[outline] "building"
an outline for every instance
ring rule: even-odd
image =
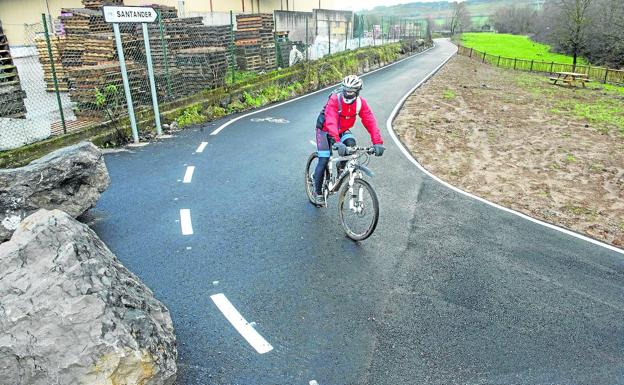
[[[229,11],[236,13],[244,12],[255,13],[272,13],[276,10],[312,12],[313,8],[336,9],[340,6],[338,0],[124,0],[124,4],[130,6],[136,6],[155,3],[177,7],[180,15],[189,16],[203,15],[210,24],[222,24],[229,23]],[[11,46],[19,46],[32,44],[35,32],[40,31],[41,14],[46,14],[49,20],[58,18],[61,8],[83,8],[82,0],[0,0],[0,20]]]

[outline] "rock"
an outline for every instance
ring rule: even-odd
[[[177,352],[173,326],[168,310],[136,276],[126,269],[91,229],[60,210],[49,211],[41,209],[22,221],[9,241],[0,245],[0,380],[2,384],[48,385],[53,384],[80,384],[171,385],[175,382]]]
[[[171,131],[178,131],[180,130],[179,127],[178,123],[175,121],[173,121],[170,126]]]
[[[223,108],[227,108],[230,103],[231,103],[232,99],[231,95],[227,94],[229,95],[224,95],[222,99],[219,101],[219,105]]]
[[[0,170],[0,218],[0,241],[8,240],[21,220],[41,208],[50,209],[59,209],[74,217],[81,215],[95,204],[103,191],[109,186],[110,180],[101,151],[96,146],[89,142],[83,142],[76,145],[57,150],[21,168]]]

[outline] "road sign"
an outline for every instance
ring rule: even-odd
[[[103,12],[105,21],[109,23],[147,23],[154,22],[157,17],[157,13],[153,8],[147,7],[129,7],[103,6]]]

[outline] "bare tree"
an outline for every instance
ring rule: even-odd
[[[587,57],[591,62],[612,67],[620,67],[624,66],[624,42],[622,38],[624,35],[624,3],[620,0],[596,0],[591,11],[592,27],[588,33],[587,52]]]
[[[522,7],[518,8],[514,5],[510,6],[498,8],[491,17],[495,30],[501,33],[524,34],[529,34],[535,32],[535,23],[537,15],[537,11],[531,7]]]
[[[593,65],[605,65],[611,68],[619,68],[624,67],[624,8],[624,0],[598,0],[588,1],[586,5],[580,0],[552,0],[547,2],[543,12],[538,13],[536,24],[536,32],[531,38],[551,45],[556,51],[574,55],[576,50],[576,56],[583,54]]]
[[[472,19],[465,2],[452,2],[451,5],[451,14],[448,23],[448,27],[452,35],[466,31],[470,28]]]
[[[590,24],[590,6],[594,0],[555,0],[554,5],[561,11],[559,20],[554,27],[555,32],[562,48],[572,54],[573,58],[573,67],[575,68],[577,63],[577,59],[583,52],[587,44],[588,32],[588,28]]]
[[[432,37],[434,30],[435,32],[436,27],[435,23],[431,17],[428,17],[426,21],[426,40],[430,42],[432,41]]]

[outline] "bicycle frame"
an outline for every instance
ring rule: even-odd
[[[337,157],[331,156],[328,165],[329,177],[325,184],[324,192],[325,198],[338,192],[347,176],[350,190],[352,194],[352,189],[355,178],[363,178],[362,172],[363,173],[370,177],[374,177],[374,173],[366,167],[357,163],[357,159],[359,155],[356,151],[354,154],[341,157]],[[346,162],[347,162],[345,167],[341,174],[336,177],[332,170],[337,169],[336,165],[340,162]],[[369,150],[359,147],[354,150]]]

